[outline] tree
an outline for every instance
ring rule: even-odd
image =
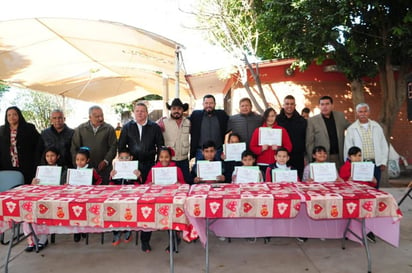
[[[219,45],[227,51],[233,58],[233,64],[236,68],[239,74],[239,79],[256,107],[257,111],[262,113],[268,104],[260,82],[258,60],[256,53],[259,38],[259,33],[256,27],[256,14],[253,8],[253,0],[200,0],[198,6],[191,12],[196,16],[198,23],[198,28],[206,33],[208,39],[212,44]],[[249,82],[250,80],[248,73],[250,73],[259,91],[257,94],[251,90]],[[263,104],[263,108],[255,98],[259,96]]]
[[[326,59],[331,59],[335,60],[339,68],[346,76],[351,84],[354,104],[364,101],[362,78],[379,75],[381,89],[382,107],[380,119],[387,137],[391,132],[394,121],[402,103],[405,99],[406,89],[405,75],[412,69],[412,13],[409,0],[400,0],[385,1],[377,0],[345,0],[339,1],[309,0],[292,0],[288,1],[268,0],[256,0],[254,4],[258,18],[258,28],[261,34],[258,53],[267,58],[286,57],[293,57],[299,60],[296,65],[304,68],[314,60],[319,63]]]
[[[9,86],[8,86],[1,81],[0,82],[0,99],[8,90],[9,92]]]
[[[18,105],[27,121],[33,123],[37,129],[41,131],[47,128],[50,124],[50,115],[51,111],[58,108],[63,109],[64,102],[64,98],[59,96],[38,92],[32,91],[24,92],[16,97],[13,103],[16,105]]]

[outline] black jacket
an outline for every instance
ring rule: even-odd
[[[194,110],[189,118],[191,122],[191,141],[190,158],[191,158],[195,157],[197,148],[198,148],[198,144],[200,139],[201,129],[202,120],[204,115],[204,110]],[[229,117],[228,116],[224,110],[214,110],[214,114],[216,115],[219,122],[220,129],[222,138],[222,143],[224,143],[224,139],[225,135],[227,132],[227,125]]]
[[[120,136],[118,146],[119,150],[126,148],[128,148],[132,155],[134,160],[137,160],[142,163],[154,163],[156,154],[159,147],[164,145],[164,141],[162,133],[160,127],[155,123],[149,120],[148,119],[147,124],[142,127],[142,137],[141,141],[137,123],[133,120],[123,126]]]
[[[305,143],[306,137],[307,120],[305,119],[295,110],[291,118],[288,118],[285,114],[283,109],[282,109],[276,119],[277,125],[284,127],[287,131],[291,140],[292,144],[292,150],[291,154],[300,154],[300,153],[304,154],[306,149]]]

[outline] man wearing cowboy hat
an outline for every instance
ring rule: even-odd
[[[190,130],[190,120],[182,115],[183,113],[188,110],[188,104],[182,102],[179,98],[175,98],[170,105],[166,103],[167,108],[170,110],[170,118],[164,117],[160,118],[157,122],[161,129],[164,137],[165,145],[172,148],[175,152],[175,154],[172,159],[175,161],[177,166],[180,167],[183,173],[186,183],[191,183],[191,176],[189,170]]]

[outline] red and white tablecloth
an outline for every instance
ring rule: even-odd
[[[136,186],[132,185],[114,186],[74,186],[70,185],[56,186],[26,185],[4,192],[0,193],[0,221],[4,222],[0,226],[7,227],[6,223],[11,221],[32,223],[43,226],[77,227],[81,230],[95,230],[123,228],[121,229],[145,229],[162,230],[171,229],[192,232],[191,225],[184,214],[184,206],[189,190],[189,185],[183,184],[177,184],[168,186],[150,185]]]
[[[186,201],[186,213],[194,217],[209,218],[234,218],[238,217],[249,218],[291,218],[296,216],[300,208],[301,197],[296,191],[292,183],[249,183],[245,184],[220,184],[212,185],[208,184],[194,185],[191,188],[190,195]]]
[[[402,214],[394,198],[391,194],[376,189],[363,184],[348,182],[340,183],[333,182],[329,183],[297,183],[293,186],[304,196],[307,206],[307,214],[314,219],[364,218],[379,217],[393,217],[400,220]]]

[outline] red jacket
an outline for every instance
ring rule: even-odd
[[[344,181],[348,181],[351,176],[351,162],[348,158],[339,170],[339,175]],[[372,182],[358,181],[352,181],[352,182],[369,185],[370,186],[372,187],[376,187],[376,184]]]
[[[259,128],[256,128],[252,135],[250,143],[250,150],[256,154],[257,156],[257,163],[272,164],[275,162],[275,151],[270,148],[262,152],[262,146],[259,146]],[[286,129],[280,126],[279,127],[275,121],[274,126],[270,127],[276,129],[281,129],[282,131],[282,147],[286,148],[289,152],[289,154],[292,150],[292,144],[289,135],[286,130]],[[266,122],[260,127],[268,127],[266,123]]]
[[[185,182],[183,174],[179,166],[178,168],[175,162],[171,161],[167,167],[177,167],[177,181],[178,179],[177,183],[181,184],[185,184],[187,182]],[[148,174],[147,179],[145,183],[146,184],[153,183],[152,172],[152,170],[150,170],[150,172]],[[158,162],[151,168],[156,168],[163,167],[160,162]]]

